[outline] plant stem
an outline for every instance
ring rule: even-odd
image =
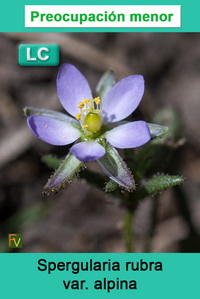
[[[144,248],[144,252],[149,253],[151,252],[152,248],[152,239],[154,235],[155,231],[156,223],[156,219],[158,211],[158,201],[159,195],[157,195],[152,198],[151,199],[152,203],[152,207],[150,213],[150,218],[149,229],[147,234]]]
[[[123,226],[124,232],[124,236],[126,252],[129,253],[134,252],[133,247],[133,231],[132,227],[133,217],[133,210],[128,208],[125,210],[124,219],[124,228]]]

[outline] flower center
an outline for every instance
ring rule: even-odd
[[[86,130],[92,133],[97,133],[101,128],[102,124],[102,120],[101,116],[97,113],[89,112],[86,116],[84,120],[84,128],[86,128]]]
[[[76,116],[76,119],[79,120],[82,127],[87,133],[93,134],[99,132],[102,126],[102,120],[100,103],[101,103],[100,97],[97,97],[93,99],[86,99],[82,102],[80,102],[78,107],[80,110],[80,114],[79,112]]]

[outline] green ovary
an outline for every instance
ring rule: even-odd
[[[85,117],[84,121],[84,125],[83,127],[88,131],[92,133],[96,133],[101,129],[102,125],[102,120],[101,116],[97,113],[89,112]]]

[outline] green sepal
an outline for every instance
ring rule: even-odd
[[[159,138],[155,138],[150,142],[141,147],[135,151],[134,156],[130,150],[126,150],[125,154],[130,165],[134,165],[134,174],[137,183],[143,178],[147,176],[149,177],[154,174],[158,172],[164,173],[165,172],[171,172],[171,165],[173,165],[173,169],[177,160],[177,156],[178,143],[181,136],[182,129],[179,115],[174,110],[168,109],[163,109],[165,110],[160,110],[152,121],[153,125],[155,121],[155,123],[163,124],[162,125],[169,128],[162,136],[160,134]]]
[[[106,153],[103,157],[98,160],[97,161],[102,171],[112,180],[119,185],[123,187],[128,190],[136,189],[135,188],[135,182],[133,176],[131,172],[128,168],[125,162],[123,161],[118,152],[115,148],[107,144],[105,148],[106,149]]]
[[[71,124],[77,126],[79,126],[79,122],[75,119],[71,117],[66,114],[59,112],[47,109],[36,108],[32,107],[24,107],[23,110],[24,115],[28,117],[28,116],[33,115],[40,115],[45,116],[62,121],[68,123],[66,124]]]
[[[80,174],[79,178],[82,179],[86,180],[88,183],[98,188],[104,188],[104,181],[103,177],[99,174],[91,171],[87,169],[83,169],[85,170]],[[62,161],[63,160],[54,155],[49,154],[42,156],[42,160],[49,168],[54,170],[58,168]]]
[[[168,131],[168,127],[155,124],[151,123],[147,123],[150,131],[151,138],[154,138],[159,137],[166,133]]]
[[[109,70],[103,74],[98,83],[96,87],[96,91],[99,96],[103,99],[108,92],[113,86],[116,82],[113,71],[111,70]]]
[[[43,194],[46,195],[53,193],[57,193],[57,192],[65,187],[67,183],[71,183],[71,179],[80,171],[84,164],[80,161],[73,155],[69,153],[55,172],[49,179],[47,183],[44,187],[43,190]]]
[[[154,195],[166,189],[179,185],[185,181],[185,178],[177,175],[160,174],[155,176],[147,180],[143,180],[141,185],[135,193],[135,197],[138,199],[141,199],[147,197],[151,195]]]
[[[165,134],[164,139],[170,139],[172,143],[172,144],[178,140],[182,137],[182,133],[183,131],[181,118],[179,113],[173,109],[168,108],[164,108],[166,109],[159,110],[155,116],[152,121],[156,123],[158,123],[168,127],[169,129],[167,133]]]

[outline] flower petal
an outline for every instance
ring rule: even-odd
[[[46,195],[47,195],[53,192],[57,192],[61,189],[65,187],[65,186],[74,176],[81,168],[83,164],[83,163],[70,153],[69,153],[59,167],[55,172],[50,178],[44,188],[43,194]]]
[[[134,75],[125,78],[119,81],[106,95],[102,102],[102,107],[104,119],[104,123],[120,121],[128,116],[136,109],[140,102],[144,93],[144,81],[143,76],[139,75]]]
[[[68,124],[59,120],[55,119],[45,116],[37,115],[33,115],[35,116],[29,116],[27,120],[28,125],[31,131],[39,138],[45,142],[46,142],[53,145],[66,145],[71,143],[75,141],[79,138],[81,134],[79,130]]]
[[[99,159],[100,158],[105,155],[105,150],[103,146],[101,146],[98,142],[94,141],[84,141],[86,142],[81,142],[76,144],[71,147],[70,151],[81,161],[86,162]]]
[[[57,88],[58,96],[60,100],[61,103],[68,113],[74,116],[81,111],[78,107],[79,103],[85,99],[89,99],[92,98],[92,95],[90,87],[86,79],[82,74],[77,68],[70,64],[63,64],[60,68],[58,73],[57,80]]]
[[[143,121],[136,121],[134,122],[130,122],[123,125],[117,127],[109,131],[105,134],[105,136],[109,143],[115,147],[120,148],[134,148],[142,145],[148,142],[151,138],[149,128],[147,123]]]
[[[106,153],[103,157],[98,160],[97,161],[102,171],[112,180],[121,186],[129,190],[135,188],[135,182],[133,176],[125,163],[122,159],[117,151],[114,147],[107,145],[106,152]]]
[[[79,122],[75,119],[71,117],[66,114],[59,112],[47,109],[44,109],[32,107],[26,107],[22,109],[24,110],[23,111],[25,116],[36,115],[40,115],[47,116],[51,118],[52,118],[68,123],[72,124],[77,125],[79,126]]]

